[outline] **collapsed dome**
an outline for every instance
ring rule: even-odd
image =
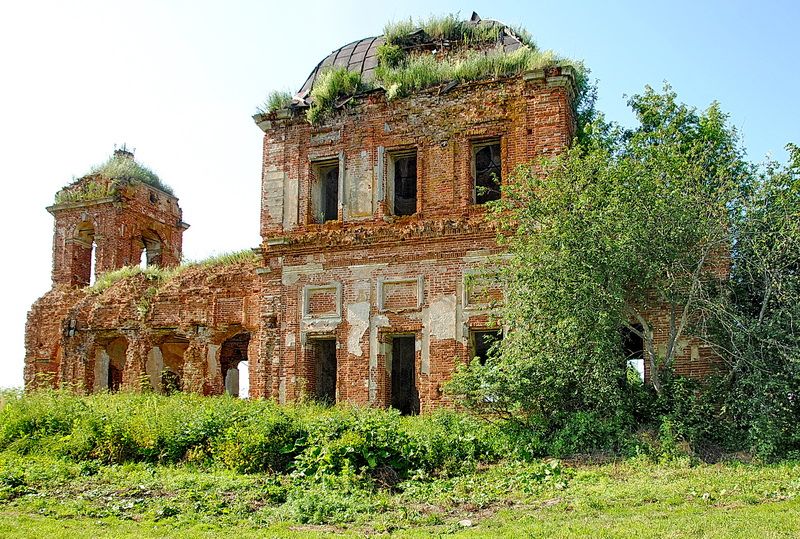
[[[459,22],[453,14],[439,20],[435,19],[414,25],[410,19],[405,23],[398,23],[395,27],[401,31],[397,34],[368,37],[347,44],[332,52],[316,65],[300,89],[293,97],[291,106],[302,107],[310,105],[308,99],[316,81],[327,69],[345,67],[348,71],[360,74],[363,84],[374,84],[379,61],[379,48],[386,43],[397,46],[407,54],[428,52],[433,53],[455,49],[469,49],[510,53],[526,45],[532,46],[529,40],[519,35],[519,31],[499,21],[490,19],[483,20],[474,11],[470,19]]]

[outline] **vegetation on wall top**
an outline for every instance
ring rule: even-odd
[[[114,155],[103,164],[93,167],[89,175],[96,175],[113,180],[126,181],[137,181],[156,188],[171,195],[175,194],[169,185],[163,183],[156,173],[147,167],[137,162],[131,157]]]
[[[384,89],[389,100],[439,85],[453,82],[460,83],[513,76],[529,71],[559,66],[571,66],[576,78],[577,91],[576,107],[580,108],[590,90],[587,77],[588,71],[581,62],[568,59],[548,50],[540,50],[524,28],[507,26],[497,21],[489,20],[474,22],[460,20],[455,13],[414,22],[411,18],[387,24],[384,29],[385,43],[378,48],[378,63],[374,81],[365,81],[359,72],[351,72],[345,67],[332,67],[322,71],[314,82],[310,95],[310,105],[306,117],[312,125],[320,122],[328,113],[344,104],[348,97],[375,89]],[[290,106],[291,98],[286,92],[272,92],[263,106],[259,107],[258,112],[265,114]],[[516,37],[523,44],[517,49],[506,53],[499,41],[504,34]]]
[[[432,16],[424,20],[420,19],[415,22],[410,18],[394,22],[387,23],[384,27],[384,36],[386,43],[399,46],[409,46],[419,42],[420,37],[428,42],[448,41],[459,42],[469,45],[492,45],[498,40],[503,30],[510,31],[524,44],[536,49],[536,47],[529,32],[522,27],[509,27],[495,20],[483,20],[476,23],[469,21],[461,20],[458,15],[453,13],[440,16]]]
[[[113,196],[117,194],[120,182],[136,182],[143,183],[174,196],[172,188],[161,181],[157,174],[147,167],[137,162],[132,157],[114,154],[106,162],[95,166],[85,175],[56,193],[55,203],[84,202]],[[93,179],[85,181],[88,177]]]
[[[268,94],[266,99],[263,104],[259,105],[257,108],[257,113],[262,114],[268,114],[278,110],[288,108],[292,101],[292,93],[286,90],[273,90]]]
[[[157,266],[149,266],[145,268],[138,266],[127,266],[100,275],[95,282],[89,289],[92,293],[98,294],[103,292],[116,283],[143,275],[147,281],[154,280],[165,284],[188,268],[197,267],[205,268],[229,266],[241,263],[256,263],[259,259],[259,255],[251,249],[213,255],[204,259],[184,261],[181,265],[170,268],[164,268]]]

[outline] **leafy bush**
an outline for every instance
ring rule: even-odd
[[[6,396],[0,414],[0,449],[23,453],[38,452],[67,457],[76,461],[110,463],[143,462],[166,464],[188,462],[200,465],[217,465],[244,473],[264,472],[287,473],[317,481],[350,473],[371,478],[384,486],[391,486],[413,473],[451,475],[485,462],[495,461],[505,455],[508,442],[502,428],[453,411],[441,410],[429,415],[404,418],[395,410],[341,406],[325,408],[311,403],[282,407],[268,401],[247,401],[224,397],[203,397],[178,393],[168,396],[153,394],[102,394],[80,397],[63,392],[47,391],[27,395],[13,394]]]
[[[389,468],[400,474],[404,474],[409,468],[411,464],[408,459],[409,447],[408,435],[400,429],[400,414],[394,410],[381,410],[366,408],[344,408],[311,420],[306,425],[308,437],[299,444],[304,448],[295,461],[296,473],[302,476],[313,477],[339,473],[345,469],[352,469],[359,473],[366,472],[373,472],[380,468]]]
[[[296,441],[302,434],[297,421],[273,406],[267,407],[261,406],[257,414],[251,414],[245,419],[238,420],[215,439],[211,452],[215,461],[219,462],[229,468],[243,473],[264,472],[268,471],[279,473],[285,472],[296,455],[295,448]]]
[[[633,420],[624,410],[606,417],[596,412],[586,412],[580,411],[564,416],[555,428],[548,446],[548,455],[556,457],[595,453],[618,454],[622,453],[630,443]]]
[[[419,469],[444,475],[455,475],[475,467],[478,463],[496,461],[506,455],[507,437],[502,433],[500,425],[486,422],[467,415],[449,410],[442,409],[435,411],[429,415],[403,419],[403,428],[409,435],[409,450],[408,459]]]

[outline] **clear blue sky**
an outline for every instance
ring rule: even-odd
[[[795,2],[674,2],[575,2],[559,1],[387,2],[127,1],[27,1],[0,3],[0,163],[5,189],[0,214],[4,231],[2,281],[5,287],[0,318],[5,346],[0,361],[0,386],[21,385],[25,312],[33,301],[50,287],[52,218],[44,209],[59,188],[108,157],[115,143],[136,147],[136,158],[155,170],[178,194],[190,229],[185,236],[185,254],[189,259],[258,245],[261,133],[249,117],[270,89],[298,89],[315,64],[333,49],[356,39],[381,33],[385,21],[455,12],[467,18],[474,9],[483,17],[526,26],[540,46],[584,61],[599,82],[599,108],[611,119],[629,125],[634,121],[622,97],[669,81],[683,101],[702,109],[716,99],[739,130],[751,160],[761,161],[768,152],[782,161],[786,142],[800,142],[797,127],[800,111],[797,97],[800,9]]]

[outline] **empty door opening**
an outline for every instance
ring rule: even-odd
[[[416,387],[415,372],[415,336],[397,336],[392,339],[391,354],[391,406],[397,409],[404,415],[419,414],[419,395]]]
[[[336,378],[337,371],[336,342],[334,339],[314,340],[314,356],[315,366],[314,395],[318,401],[330,404],[336,403]]]

